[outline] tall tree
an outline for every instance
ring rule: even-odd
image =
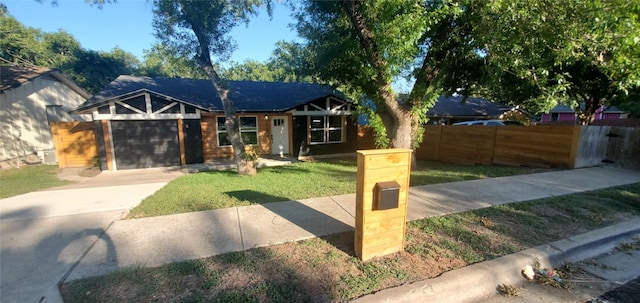
[[[80,43],[70,34],[60,29],[58,32],[50,33],[44,33],[42,39],[41,45],[44,53],[41,59],[35,62],[39,65],[60,67],[68,64],[74,60],[77,53],[82,50]]]
[[[299,35],[306,39],[316,62],[315,68],[322,79],[346,84],[353,97],[362,100],[372,100],[373,106],[361,101],[361,106],[369,107],[370,119],[381,145],[388,143],[391,147],[404,148],[415,148],[422,140],[422,126],[426,121],[426,113],[444,90],[456,89],[450,80],[454,77],[458,62],[473,62],[479,60],[479,53],[470,46],[471,21],[475,16],[472,9],[460,6],[458,1],[384,0],[359,1],[345,0],[341,1],[305,1],[296,8],[297,28]],[[413,83],[406,98],[400,99],[398,93],[394,91],[392,83],[402,77],[410,77]]]
[[[122,74],[137,74],[140,63],[134,55],[117,47],[108,52],[87,50],[82,47],[78,41],[70,34],[61,30],[50,33],[25,26],[14,18],[9,13],[0,11],[0,57],[6,61],[27,65],[34,65],[51,68],[58,68],[82,87],[94,94],[118,76]]]
[[[40,39],[42,32],[38,29],[26,27],[7,12],[6,8],[0,11],[0,57],[8,61],[19,62],[28,62],[32,63],[36,62],[42,53],[42,48],[40,44]]]
[[[139,61],[134,55],[116,47],[109,52],[97,51],[82,49],[78,50],[74,55],[74,59],[68,63],[59,67],[77,83],[92,93],[97,93],[112,81],[120,75],[137,75],[138,71]]]
[[[173,48],[168,45],[155,44],[149,49],[144,50],[144,60],[140,73],[149,76],[174,77],[197,79],[206,79],[207,76],[197,63],[189,54],[185,54],[182,50]]]
[[[536,104],[541,109],[548,109],[558,103],[572,104],[582,124],[589,124],[593,121],[595,112],[602,106],[608,106],[619,100],[629,100],[623,96],[640,86],[640,2],[624,0],[550,0],[538,1],[514,0],[510,1],[494,1],[480,12],[482,19],[474,29],[475,42],[483,47],[488,65],[493,71],[489,84],[505,99]]]
[[[228,67],[222,69],[221,73],[224,79],[233,80],[267,81],[268,82],[285,81],[281,78],[281,74],[277,68],[274,69],[273,66],[268,63],[264,63],[249,59],[242,63],[230,62]]]
[[[257,8],[263,4],[267,6],[267,11],[271,13],[270,2],[258,0],[239,0],[235,1],[219,0],[202,1],[198,0],[154,0],[154,26],[156,33],[156,37],[166,44],[176,48],[186,50],[193,54],[196,60],[206,73],[223,105],[225,114],[225,128],[232,146],[239,174],[247,174],[255,171],[255,163],[248,160],[235,112],[234,103],[229,94],[229,90],[226,82],[222,80],[212,61],[212,55],[226,59],[234,46],[228,32],[240,22],[248,22],[250,17],[257,14]]]

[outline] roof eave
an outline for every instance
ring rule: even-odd
[[[71,114],[79,114],[90,113],[96,108],[104,105],[109,102],[118,100],[125,99],[130,96],[134,96],[143,93],[147,93],[156,95],[167,99],[171,101],[183,103],[187,105],[192,106],[204,111],[211,112],[219,109],[215,108],[208,108],[198,105],[176,98],[150,90],[146,88],[145,88],[119,95],[114,96],[103,99],[95,103],[90,104],[85,106],[81,106],[69,112]]]
[[[84,89],[78,85],[72,80],[66,76],[58,69],[54,69],[48,72],[49,73],[55,78],[73,90],[84,98],[89,99],[93,96]]]

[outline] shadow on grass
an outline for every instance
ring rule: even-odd
[[[251,190],[240,190],[238,191],[232,191],[224,192],[222,193],[230,197],[235,198],[241,201],[246,201],[250,202],[254,204],[262,204],[274,202],[278,202],[289,201],[289,198],[285,197],[276,196],[264,193]]]

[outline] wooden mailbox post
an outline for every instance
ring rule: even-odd
[[[384,149],[382,150],[366,150],[357,152],[357,177],[356,210],[355,253],[361,260],[365,261],[378,256],[382,256],[403,250],[405,237],[407,206],[411,164],[411,149]]]

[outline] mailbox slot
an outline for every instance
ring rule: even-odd
[[[382,210],[398,208],[399,199],[400,185],[395,181],[389,181],[385,182],[377,182],[374,188],[373,203],[373,210]]]

